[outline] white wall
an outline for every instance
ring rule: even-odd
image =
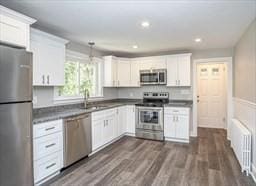
[[[252,146],[253,150],[252,157],[252,164],[253,162],[252,170],[256,179],[256,20],[254,20],[247,30],[242,36],[238,43],[236,44],[234,56],[235,56],[234,61],[234,97],[233,101],[234,105],[234,117],[241,121],[253,134],[253,139],[252,137],[253,142]]]
[[[172,99],[179,99],[192,100],[192,96],[191,87],[181,88],[172,88],[164,86],[141,86],[143,87],[133,88],[118,88],[118,98],[122,98],[137,99],[141,99],[143,95],[143,92],[168,92],[169,94],[169,98]]]

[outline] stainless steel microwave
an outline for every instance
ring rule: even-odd
[[[140,70],[140,84],[143,85],[164,85],[166,84],[167,74],[166,76],[167,70],[165,69],[155,69],[151,70]]]

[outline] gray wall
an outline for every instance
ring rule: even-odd
[[[235,48],[234,73],[234,96],[241,99],[256,103],[256,18],[243,35],[237,44]]]

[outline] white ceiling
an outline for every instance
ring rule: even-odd
[[[256,18],[256,0],[209,0],[201,1],[197,0],[177,1],[172,0],[168,1],[148,1],[144,0],[130,1],[107,1],[57,0],[52,1],[48,0],[0,0],[3,5],[32,17],[38,20],[35,26],[41,29],[81,44],[86,44],[90,41],[95,41],[97,50],[127,53],[139,53],[163,51],[173,50],[223,48],[233,47],[247,27]],[[143,20],[149,21],[151,25],[148,29],[143,29],[140,25]],[[194,40],[197,36],[203,39],[203,43],[195,43]],[[136,44],[140,47],[136,50],[131,47]]]

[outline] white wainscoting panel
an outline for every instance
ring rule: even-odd
[[[241,122],[251,131],[252,135],[252,172],[255,179],[256,177],[256,169],[255,171],[256,163],[256,103],[251,102],[241,99],[237,98],[233,98],[234,118],[238,119]]]

